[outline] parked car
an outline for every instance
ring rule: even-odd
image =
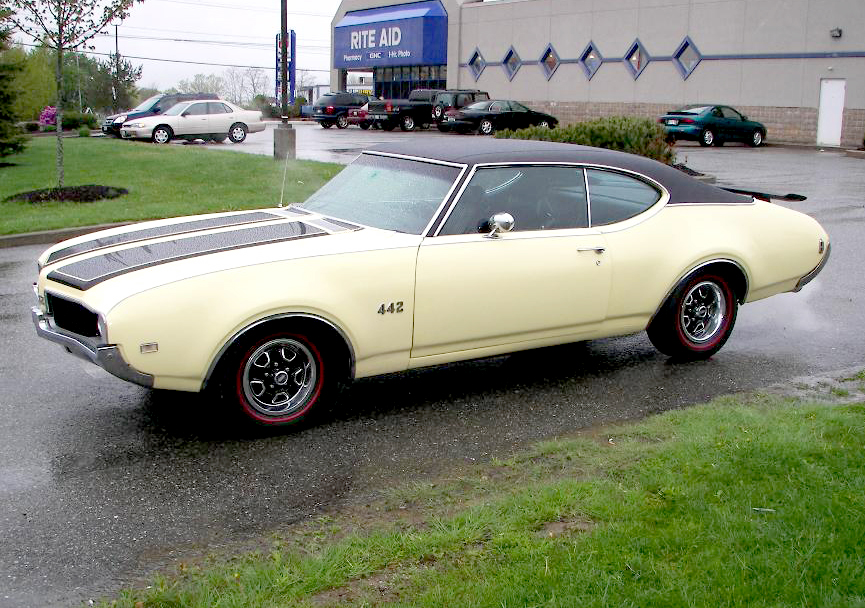
[[[490,99],[488,93],[483,91],[467,89],[453,89],[438,92],[433,99],[432,116],[433,122],[438,125],[445,117],[445,113],[449,110],[453,110],[461,108],[476,102]]]
[[[678,359],[705,359],[716,353],[731,335],[739,305],[800,289],[821,271],[830,255],[829,235],[813,218],[782,206],[699,182],[670,166],[617,151],[548,142],[477,138],[413,140],[365,151],[302,205],[159,220],[92,233],[51,246],[38,258],[37,306],[31,310],[37,333],[126,380],[148,387],[219,394],[254,421],[273,425],[298,421],[334,394],[330,391],[344,380],[558,344],[645,331],[659,351]]]
[[[369,113],[371,120],[385,130],[393,130],[397,125],[404,131],[412,131],[417,127],[425,128],[430,124],[433,106],[433,101],[438,91],[434,89],[416,89],[410,92],[408,99],[401,99],[371,100],[369,104]]]
[[[221,142],[228,138],[234,143],[242,143],[249,132],[262,132],[266,126],[262,120],[261,112],[243,109],[229,102],[220,100],[192,100],[178,103],[161,115],[131,120],[122,125],[121,134],[124,139],[144,139],[159,144],[169,143],[173,139],[195,140],[200,139]]]
[[[361,129],[365,130],[369,129],[372,123],[368,116],[368,103],[358,108],[351,108],[348,112],[348,123],[358,125]]]
[[[212,93],[171,93],[154,95],[134,108],[123,113],[110,115],[105,118],[101,127],[103,134],[121,137],[120,131],[123,123],[132,120],[161,114],[168,110],[181,101],[196,100],[217,100],[218,96]]]
[[[750,120],[744,115],[729,106],[700,104],[702,105],[689,105],[669,112],[659,118],[658,122],[664,124],[668,139],[672,141],[679,140],[688,140],[697,141],[703,146],[721,146],[727,141],[740,141],[755,147],[762,145],[766,136],[766,127],[761,123]]]
[[[345,92],[331,92],[323,94],[313,105],[312,112],[312,118],[318,122],[323,128],[329,128],[335,125],[340,129],[344,129],[349,125],[348,114],[350,109],[359,108],[369,102],[368,96],[364,94]]]
[[[497,130],[510,129],[514,130],[535,126],[554,128],[559,123],[556,118],[548,114],[530,109],[516,101],[506,100],[486,100],[477,102],[460,109],[448,110],[445,114],[445,119],[438,125],[440,131],[454,131],[460,133],[475,131],[483,135],[488,135]]]

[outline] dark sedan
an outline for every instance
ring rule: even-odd
[[[659,118],[658,122],[664,124],[668,140],[687,140],[698,141],[701,146],[722,145],[727,141],[741,141],[750,146],[761,146],[766,136],[766,127],[761,123],[749,120],[746,116],[729,106],[705,105],[689,105],[670,112]]]
[[[444,120],[437,127],[442,131],[455,131],[461,133],[466,133],[474,131],[487,136],[497,130],[509,129],[513,130],[536,126],[553,128],[559,123],[556,118],[548,114],[530,109],[515,101],[509,100],[483,100],[459,109],[453,109],[446,111]]]

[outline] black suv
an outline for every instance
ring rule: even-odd
[[[124,113],[107,116],[103,122],[101,129],[104,134],[120,137],[120,128],[124,122],[133,119],[162,114],[176,104],[183,101],[205,99],[219,99],[215,93],[167,93],[152,96],[134,108]]]
[[[340,130],[348,127],[348,110],[354,108],[358,108],[368,103],[368,96],[364,94],[345,92],[332,92],[323,94],[314,104],[312,110],[312,118],[318,122],[324,128],[329,128],[335,124]]]
[[[454,90],[446,90],[438,92],[433,100],[432,114],[432,118],[435,123],[441,122],[444,117],[446,111],[450,109],[458,109],[476,102],[490,99],[488,93],[480,90],[458,89]]]

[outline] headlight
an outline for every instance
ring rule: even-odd
[[[114,124],[122,123],[127,119],[127,115],[121,115],[114,119]]]
[[[129,123],[122,126],[125,128],[145,128],[147,125],[144,123]]]

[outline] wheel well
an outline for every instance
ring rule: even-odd
[[[257,322],[243,329],[229,339],[212,363],[204,382],[204,389],[213,384],[218,384],[224,375],[222,368],[238,355],[239,351],[261,336],[280,331],[287,331],[301,333],[309,337],[316,342],[316,346],[329,367],[336,370],[335,376],[339,382],[351,379],[354,375],[354,351],[345,335],[337,327],[321,318],[307,315],[280,315]]]
[[[173,134],[173,130],[169,125],[165,124],[160,124],[155,127],[154,127],[153,131],[154,133],[157,129],[162,128],[166,129],[169,133]]]
[[[728,280],[738,302],[742,304],[747,296],[748,286],[748,281],[743,269],[737,264],[731,261],[723,260],[725,261],[716,261],[699,267],[686,275],[689,276],[697,272],[713,271]]]

